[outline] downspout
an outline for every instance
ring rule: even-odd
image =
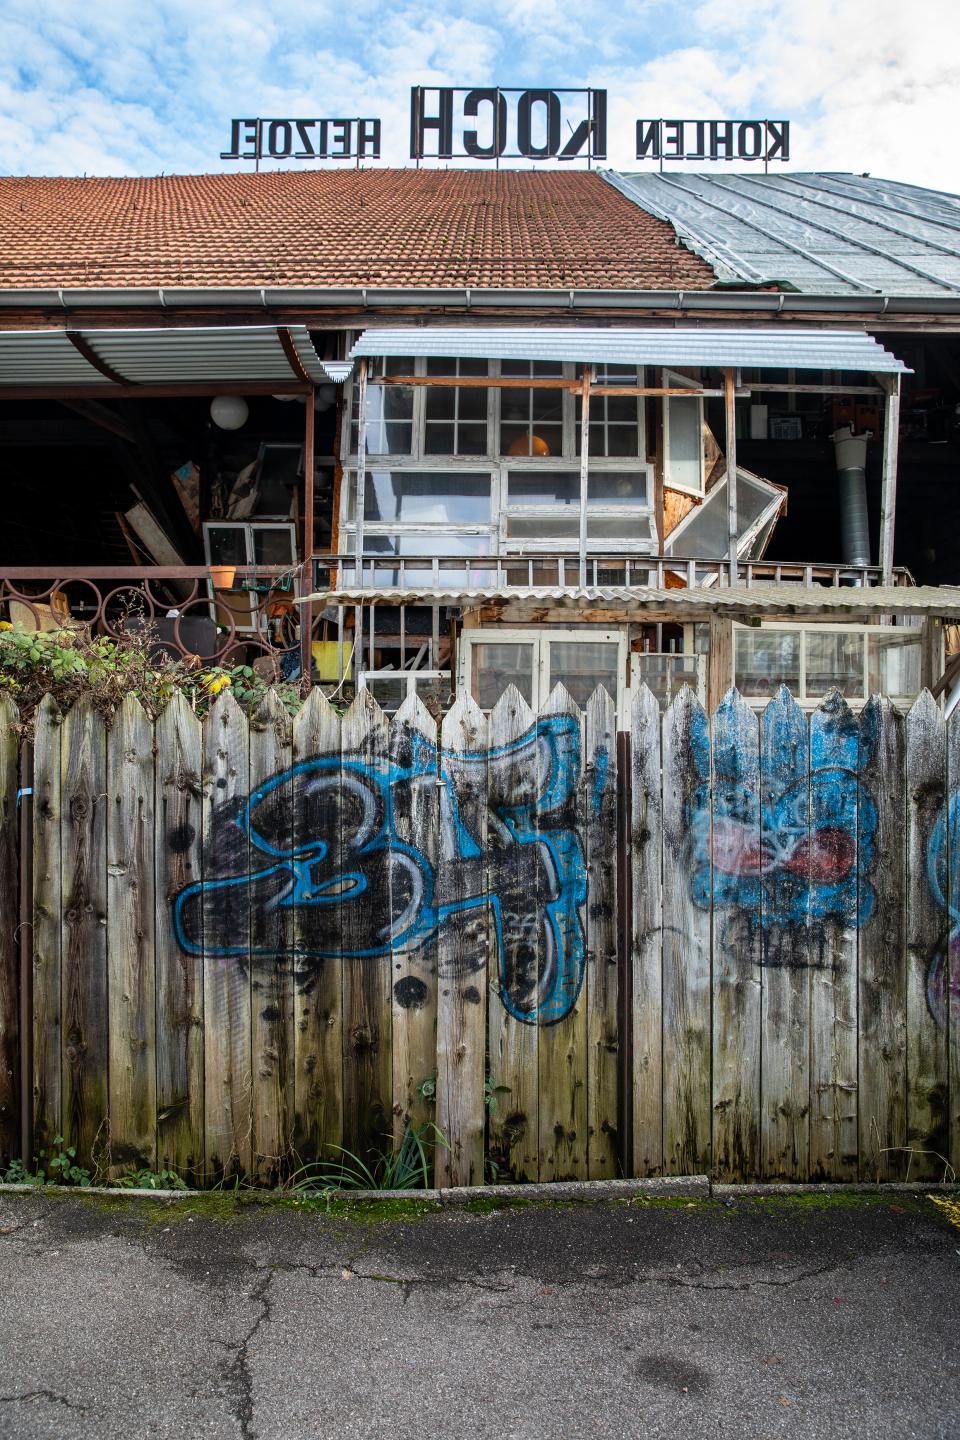
[[[832,433],[837,470],[843,559],[846,564],[867,566],[871,563],[865,468],[867,445],[871,432],[856,436],[848,425]]]

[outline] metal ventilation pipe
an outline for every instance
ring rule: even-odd
[[[872,432],[856,436],[848,425],[832,433],[838,477],[843,559],[846,564],[869,565],[871,560],[865,469],[867,444]]]

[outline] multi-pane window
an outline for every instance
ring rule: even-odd
[[[536,631],[498,629],[463,631],[459,652],[459,685],[466,688],[483,710],[491,710],[508,686],[513,684],[533,710],[539,710],[557,683],[562,684],[576,704],[584,708],[598,686],[604,687],[620,711],[624,702],[627,656],[625,631],[574,630]]]
[[[643,397],[635,396],[591,395],[590,403],[589,452],[591,456],[624,457],[640,455],[643,436]],[[638,386],[643,384],[643,373],[636,367],[613,365],[596,369],[594,384],[604,386],[629,385]],[[575,395],[576,453],[581,454],[582,400],[580,395]]]
[[[822,626],[765,624],[758,628],[734,628],[734,683],[751,704],[765,704],[785,684],[801,704],[815,707],[834,687],[857,709],[874,693],[882,693],[908,705],[921,690],[921,632],[916,627]]]
[[[358,513],[356,486],[358,425],[355,383],[340,515],[341,549],[355,552],[358,524],[363,526],[363,548],[368,555],[379,552],[383,537],[404,537],[404,551],[414,534],[430,543],[420,554],[458,554],[458,540],[467,537],[481,554],[522,555],[543,551],[577,552],[581,537],[581,472],[576,384],[583,367],[552,361],[427,357],[388,357],[370,362],[367,382],[365,479],[362,513]],[[591,408],[591,428],[597,427],[597,444],[592,444],[584,515],[587,546],[597,551],[651,551],[655,542],[640,397],[599,397]],[[637,368],[609,367],[598,372],[609,383],[639,383],[644,376]],[[479,384],[489,377],[515,382],[502,387]],[[559,385],[538,385],[536,381],[559,381]],[[408,376],[421,383],[397,383]]]
[[[564,451],[564,393],[563,389],[513,386],[500,390],[500,435],[499,454],[508,457],[534,456],[539,458],[560,457]],[[515,380],[531,378],[544,379],[564,378],[564,366],[559,362],[519,360],[502,360],[500,368],[501,376]]]
[[[423,453],[427,455],[482,456],[488,452],[488,388],[474,386],[433,386],[426,388],[424,400],[424,432]],[[429,357],[426,364],[427,376],[483,378],[488,374],[489,361],[469,358],[449,359]]]

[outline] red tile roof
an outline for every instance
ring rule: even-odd
[[[670,225],[649,215],[591,172],[380,169],[193,175],[140,178],[0,178],[0,288],[185,287],[498,287],[707,290],[715,281],[708,264],[678,243]]]

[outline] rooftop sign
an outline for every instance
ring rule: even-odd
[[[410,155],[412,159],[439,158],[566,160],[584,156],[588,161],[607,158],[606,91],[586,89],[431,87],[416,86],[411,91]]]
[[[258,161],[262,159],[379,159],[381,151],[381,120],[372,118],[258,118],[232,119],[230,149],[219,154],[221,159],[246,159]]]
[[[636,159],[703,161],[789,161],[789,120],[644,120],[636,121]]]

